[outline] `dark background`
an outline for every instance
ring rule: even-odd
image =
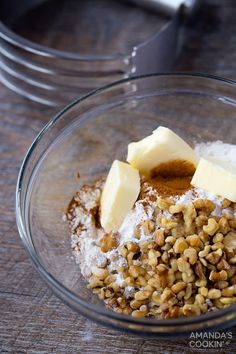
[[[42,281],[30,262],[28,257],[22,246],[15,223],[14,206],[14,196],[17,175],[23,158],[30,144],[36,135],[48,120],[52,117],[56,110],[43,107],[16,95],[0,84],[0,353],[119,353],[123,354],[158,353],[190,353],[188,340],[160,340],[142,339],[134,336],[116,332],[96,324],[76,314],[55,297]],[[213,74],[236,80],[236,0],[206,0],[205,5],[196,23],[189,28],[185,44],[176,64],[175,71],[189,71]],[[233,328],[234,337],[230,346],[221,353],[236,353],[236,332]]]

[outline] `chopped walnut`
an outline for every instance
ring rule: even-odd
[[[94,200],[86,201],[86,192],[90,193],[92,189],[87,186],[74,199],[66,215],[74,235],[73,252],[81,252],[80,237],[86,229],[81,221],[85,217],[91,221],[94,227],[100,230],[101,237],[94,241],[105,257],[112,254],[120,259],[115,268],[110,257],[102,266],[90,269],[91,274],[88,278],[88,285],[99,298],[105,301],[107,307],[117,312],[139,318],[174,318],[182,316],[194,316],[236,303],[236,220],[232,213],[236,211],[236,204],[225,199],[222,203],[222,208],[225,212],[231,209],[231,214],[218,216],[213,215],[216,207],[213,201],[202,199],[196,199],[186,204],[177,203],[172,198],[151,194],[147,180],[143,178],[140,196],[143,208],[146,213],[150,202],[154,204],[152,213],[139,221],[134,227],[132,237],[120,243],[120,232],[103,233],[98,222],[95,226],[95,220],[99,212],[99,197],[101,193],[102,185],[96,184],[96,191],[93,195]],[[77,211],[77,221],[75,221],[76,209]],[[80,218],[78,223],[78,213],[80,213]]]

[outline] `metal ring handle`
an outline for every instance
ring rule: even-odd
[[[131,2],[141,6],[143,6],[155,11],[158,11],[162,13],[170,16],[174,16],[182,4],[184,8],[184,12],[186,16],[191,16],[196,12],[202,1],[200,0],[130,0]]]

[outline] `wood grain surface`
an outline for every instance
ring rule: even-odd
[[[189,349],[189,340],[156,340],[139,338],[135,336],[117,332],[96,324],[76,314],[53,295],[43,282],[33,267],[21,243],[15,221],[14,207],[16,178],[23,158],[30,144],[36,135],[55,111],[35,104],[11,92],[0,84],[0,234],[0,353],[92,353],[148,354],[155,353],[163,354],[174,353],[197,353]],[[206,0],[206,4],[197,21],[188,30],[187,37],[182,52],[177,61],[176,70],[201,72],[219,75],[236,80],[236,0]],[[221,351],[223,353],[236,353],[236,330],[232,327],[233,338],[230,344]]]

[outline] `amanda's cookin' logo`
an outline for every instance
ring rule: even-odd
[[[215,349],[221,350],[225,349],[230,345],[232,337],[232,332],[228,331],[226,332],[199,332],[201,333],[193,332],[191,333],[189,339],[189,347],[196,350]]]

